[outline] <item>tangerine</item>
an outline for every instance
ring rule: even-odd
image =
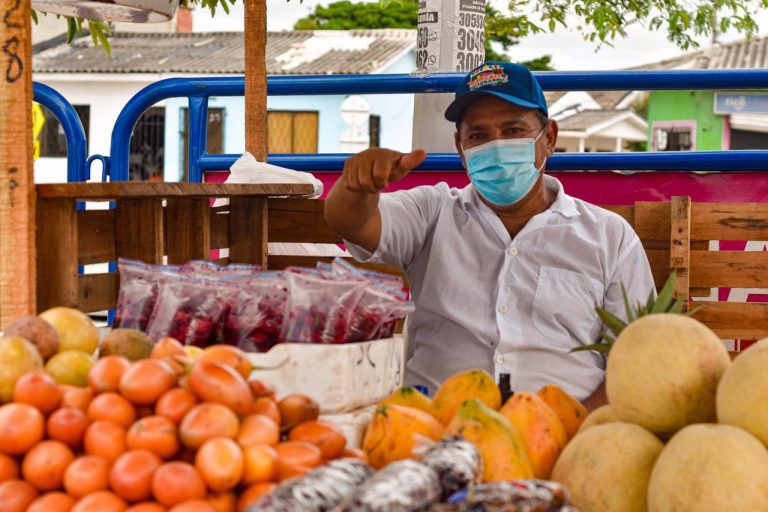
[[[169,363],[159,359],[145,359],[134,362],[124,373],[121,378],[119,388],[122,395],[136,405],[152,405],[159,399],[161,395],[176,385],[177,381],[176,375]]]
[[[179,449],[179,445],[176,426],[170,419],[162,416],[148,416],[135,422],[129,429],[127,433],[126,440],[128,448],[134,450],[143,449],[151,451],[163,459],[168,459],[175,455]]]
[[[278,444],[275,448],[277,452],[277,458],[276,462],[277,476],[279,481],[296,476],[302,475],[322,462],[322,453],[318,447],[305,441],[285,441]]]
[[[45,421],[41,412],[31,405],[11,402],[0,407],[0,452],[10,455],[20,455],[25,453],[43,438]]]
[[[188,500],[172,507],[168,512],[217,512],[216,508],[212,504],[205,500]]]
[[[281,420],[281,427],[287,430],[303,422],[315,420],[318,418],[320,409],[316,401],[306,395],[300,394],[291,394],[280,400],[278,404]]]
[[[239,445],[230,438],[219,437],[207,441],[199,448],[195,460],[195,465],[209,489],[215,492],[224,492],[232,489],[242,480],[244,467],[244,459],[242,451]]]
[[[206,499],[206,501],[212,505],[216,512],[235,512],[237,498],[234,492],[230,491],[231,492],[213,493],[209,493]]]
[[[30,449],[24,457],[21,467],[23,478],[39,490],[44,492],[56,490],[62,487],[64,472],[75,457],[71,449],[62,442],[51,440],[44,440]]]
[[[88,417],[91,421],[104,420],[110,421],[126,428],[133,424],[136,419],[136,410],[131,402],[116,392],[106,392],[96,396],[90,403],[87,410]]]
[[[189,390],[180,387],[176,387],[165,392],[158,400],[155,407],[155,412],[157,415],[164,416],[168,418],[178,425],[186,414],[199,402],[196,396]]]
[[[272,446],[265,444],[251,444],[243,447],[244,463],[244,471],[242,483],[246,485],[262,482],[266,482],[274,480],[277,474],[277,467],[276,463],[278,455],[276,450]]]
[[[206,441],[215,437],[226,437],[234,439],[239,429],[239,420],[233,411],[222,404],[210,402],[203,402],[192,408],[184,417],[179,427],[179,436],[183,446],[198,448]]]
[[[63,486],[67,493],[77,498],[80,498],[100,490],[107,490],[109,485],[109,478],[110,462],[102,457],[93,455],[84,455],[77,458],[69,465],[64,473],[63,482]]]
[[[265,415],[272,419],[277,425],[281,425],[281,417],[278,405],[274,400],[266,397],[259,397],[252,402],[251,414],[260,414]]]
[[[51,492],[38,497],[32,502],[27,509],[27,512],[69,512],[74,506],[76,502],[72,496],[61,492]]]
[[[344,450],[347,442],[346,438],[343,434],[335,425],[325,422],[317,420],[302,423],[291,429],[289,436],[289,440],[294,441],[306,441],[320,448],[323,459],[328,460],[334,459],[340,456]]]
[[[54,411],[48,418],[46,425],[46,430],[48,438],[62,442],[74,450],[79,450],[82,448],[84,435],[90,421],[85,413],[79,409],[72,407],[66,407]]]
[[[212,361],[221,363],[231,367],[237,371],[244,379],[248,379],[253,370],[253,366],[248,357],[247,353],[235,346],[224,344],[214,344],[205,348],[198,361]]]
[[[69,512],[124,512],[128,507],[125,501],[110,491],[98,491],[81,498]]]
[[[113,464],[109,474],[109,480],[112,490],[120,497],[130,502],[143,501],[151,498],[152,477],[157,469],[162,464],[162,460],[155,454],[147,450],[130,450],[119,457]]]
[[[118,391],[120,379],[131,363],[128,359],[122,356],[114,355],[110,355],[100,358],[93,366],[88,375],[88,385],[95,393],[112,392]]]
[[[19,478],[20,472],[19,464],[16,459],[6,454],[0,453],[0,482]]]
[[[65,384],[60,384],[60,388],[62,389],[62,396],[60,406],[60,408],[69,407],[73,407],[79,409],[84,412],[86,412],[91,400],[93,399],[94,393],[90,387],[78,387]]]
[[[203,479],[194,466],[185,462],[173,461],[162,464],[155,472],[152,479],[152,493],[157,502],[167,507],[171,507],[188,500],[206,498],[206,488]]]
[[[13,402],[25,403],[36,407],[42,414],[46,416],[55,410],[59,406],[62,396],[62,392],[58,384],[51,376],[44,372],[40,371],[34,371],[22,375],[16,382],[13,389]]]
[[[251,414],[243,419],[237,435],[237,441],[241,446],[245,446],[256,443],[261,444],[276,445],[280,440],[280,430],[278,425],[268,416],[261,414]]]
[[[249,506],[256,502],[260,498],[272,492],[277,486],[277,484],[270,482],[260,482],[249,486],[239,496],[237,504],[237,512],[246,512]]]
[[[127,450],[126,435],[126,429],[122,426],[112,422],[103,420],[92,422],[85,431],[84,440],[84,450],[86,454],[93,455],[97,455],[105,458],[111,463]]]
[[[128,508],[125,512],[165,512],[168,510],[161,505],[154,502],[146,502],[138,503],[133,505]]]
[[[0,502],[3,512],[26,512],[29,506],[38,496],[37,490],[29,483],[23,480],[17,479],[12,479],[0,483]]]

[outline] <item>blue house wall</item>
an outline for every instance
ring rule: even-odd
[[[341,117],[341,105],[347,96],[339,95],[318,96],[273,96],[268,98],[267,105],[268,110],[289,111],[317,111],[319,119],[318,153],[341,153],[340,136],[348,127]],[[411,147],[414,98],[409,94],[392,95],[363,95],[370,105],[371,114],[380,116],[380,146],[408,152]],[[183,154],[183,110],[188,105],[185,97],[166,100],[164,181],[178,181],[182,174]],[[223,152],[241,154],[245,147],[245,134],[244,97],[214,97],[209,99],[209,108],[224,108],[223,135]],[[415,51],[409,51],[381,73],[409,73],[415,69]]]

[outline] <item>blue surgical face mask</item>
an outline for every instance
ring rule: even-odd
[[[531,190],[538,179],[540,170],[535,165],[535,143],[544,131],[535,138],[505,139],[495,140],[463,151],[469,177],[480,194],[493,204],[500,206],[509,206],[518,202]]]

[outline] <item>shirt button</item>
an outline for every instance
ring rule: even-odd
[[[510,246],[508,249],[508,253],[512,256],[516,256],[518,253],[518,251],[516,247],[514,246]]]
[[[498,307],[498,311],[503,314],[504,312],[505,314],[508,310],[508,309],[507,305],[503,304]]]
[[[495,360],[496,363],[498,364],[502,364],[504,361],[504,356],[502,355],[496,355]]]

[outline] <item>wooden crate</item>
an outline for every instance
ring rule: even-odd
[[[45,184],[37,186],[37,311],[56,306],[74,307],[86,312],[100,311],[115,307],[119,280],[115,272],[80,274],[78,266],[117,261],[120,257],[136,259],[151,263],[162,263],[167,255],[167,263],[183,263],[191,259],[209,259],[212,249],[227,248],[232,261],[267,265],[268,205],[274,196],[304,196],[312,193],[312,185],[295,184],[249,185],[123,182],[108,183]],[[83,202],[114,202],[114,209],[80,209]],[[227,207],[211,208],[211,200],[218,197],[230,199]]]

